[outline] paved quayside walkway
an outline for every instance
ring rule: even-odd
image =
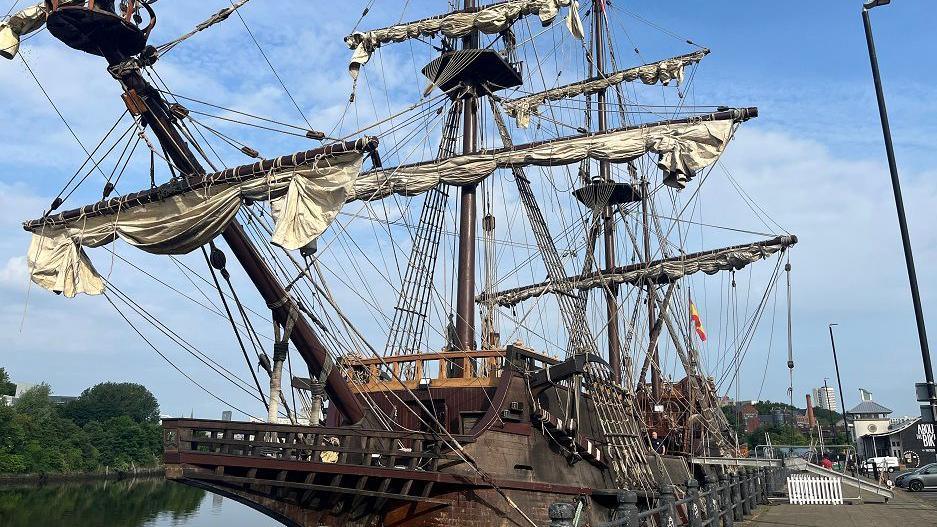
[[[937,527],[937,507],[931,503],[901,490],[896,489],[896,497],[887,503],[876,503],[845,505],[805,505],[775,504],[765,507],[761,507],[754,517],[742,523],[743,527]]]

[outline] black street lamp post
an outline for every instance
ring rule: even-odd
[[[936,399],[935,395],[934,378],[918,284],[901,190],[881,79],[872,31],[869,12],[873,8],[889,4],[891,0],[869,0],[863,4],[862,15],[883,133],[900,230],[913,303],[926,382],[919,391],[918,400],[928,404],[920,408],[925,422],[933,422]]]

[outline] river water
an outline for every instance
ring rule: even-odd
[[[237,502],[197,489],[159,479],[131,480],[72,484],[54,484],[32,487],[0,488],[0,527],[280,527],[279,523]]]

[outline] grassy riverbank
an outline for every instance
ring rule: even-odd
[[[65,473],[8,474],[0,474],[0,488],[5,488],[25,486],[32,486],[50,484],[109,480],[113,481],[138,478],[145,479],[158,479],[163,478],[165,473],[163,467],[149,467],[130,471],[109,469],[101,471]]]

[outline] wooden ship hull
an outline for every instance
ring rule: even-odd
[[[450,429],[446,432],[430,430],[410,413],[397,408],[400,426],[414,432],[390,432],[366,426],[334,426],[342,418],[336,411],[328,416],[333,425],[320,427],[185,419],[164,419],[166,477],[235,499],[291,526],[368,526],[373,525],[426,527],[456,524],[477,526],[530,525],[517,508],[539,525],[549,524],[548,508],[552,503],[582,500],[584,513],[591,522],[607,521],[616,505],[617,488],[610,471],[610,452],[594,438],[601,436],[597,417],[586,393],[580,425],[556,419],[568,388],[552,383],[540,387],[530,384],[521,371],[533,367],[549,368],[558,375],[574,375],[576,368],[514,345],[504,350],[386,357],[385,362],[397,370],[418,364],[421,372],[447,361],[464,360],[476,365],[471,374],[456,378],[417,376],[403,388],[374,376],[352,385],[356,391],[369,393],[387,415],[394,415],[396,406],[411,403],[405,390],[413,392]],[[683,458],[667,457],[661,460],[669,474],[654,474],[662,480],[685,481],[690,474]],[[377,373],[374,359],[360,361],[357,371]],[[643,502],[653,497],[653,489],[638,494]],[[464,449],[457,452],[446,446],[456,442]]]

